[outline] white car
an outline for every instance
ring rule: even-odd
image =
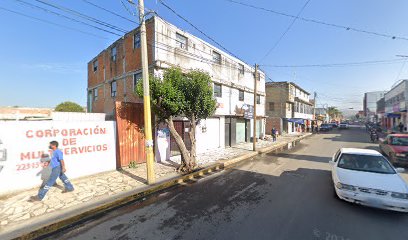
[[[350,202],[372,207],[403,212],[408,212],[408,186],[398,173],[405,171],[400,168],[395,169],[384,156],[374,150],[350,148],[342,148],[335,154],[330,162],[332,166],[332,178],[336,195],[341,199]]]

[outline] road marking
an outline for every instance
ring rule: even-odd
[[[230,201],[238,197],[246,191],[248,190],[257,184],[258,183],[254,182],[253,183],[249,185],[240,191],[238,192],[234,195],[227,199]]]

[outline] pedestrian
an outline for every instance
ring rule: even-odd
[[[272,128],[272,136],[273,142],[277,142],[276,141],[277,130],[274,128]]]
[[[401,134],[404,130],[404,125],[401,121],[398,126],[399,127],[399,131]]]
[[[37,196],[33,196],[29,199],[32,201],[41,201],[45,196],[48,191],[56,182],[58,177],[63,183],[65,188],[63,191],[63,193],[75,191],[73,186],[65,174],[66,171],[65,164],[63,157],[63,153],[58,147],[58,141],[51,141],[49,147],[52,151],[52,156],[50,161],[50,165],[52,169],[49,177],[45,185],[41,187],[39,191]]]

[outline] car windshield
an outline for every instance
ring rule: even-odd
[[[388,174],[395,174],[396,172],[386,159],[382,156],[378,156],[358,154],[342,154],[338,164],[339,169],[340,168],[352,170],[370,172]]]
[[[326,124],[322,124],[321,127],[328,127],[330,125]]]
[[[408,146],[408,137],[394,137],[390,138],[391,145],[404,146]]]

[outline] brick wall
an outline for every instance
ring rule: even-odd
[[[88,63],[88,102],[89,100],[89,95],[92,95],[92,101],[88,103],[88,108],[91,104],[91,112],[100,113],[105,113],[109,115],[112,115],[114,111],[115,101],[136,102],[143,102],[134,92],[133,74],[141,72],[141,51],[140,47],[134,49],[134,35],[139,32],[139,29],[135,29],[124,36],[115,42],[110,46],[104,50]],[[148,47],[148,59],[150,68],[154,62],[154,53],[153,49],[154,41],[154,35],[155,23],[153,17],[146,22],[146,28]],[[111,82],[116,80],[117,86],[117,92],[116,97],[111,97]],[[112,60],[111,55],[111,51],[115,46],[117,52],[115,61]],[[97,71],[93,71],[93,64],[96,59],[98,62],[98,67]],[[97,89],[98,95],[98,99],[94,99],[93,89]]]

